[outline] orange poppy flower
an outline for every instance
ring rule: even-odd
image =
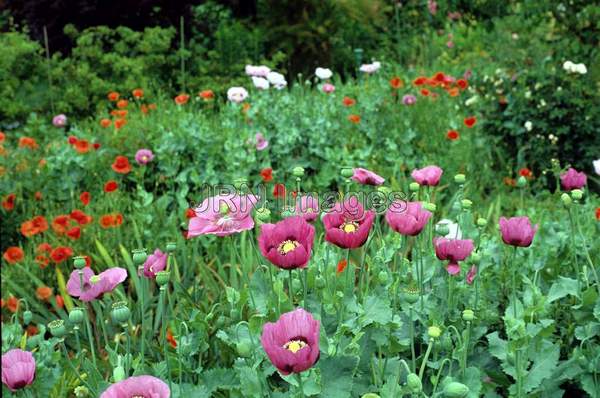
[[[157,105],[154,103],[152,103],[148,105],[148,109],[151,110],[155,110],[157,109]]]
[[[170,328],[167,328],[166,339],[173,348],[175,348],[177,347],[177,343],[172,333]]]
[[[118,92],[113,92],[115,91],[108,93],[108,97],[109,101],[115,102],[116,101],[119,99],[120,95]]]
[[[36,191],[34,195],[35,200],[40,201],[43,199],[43,195],[42,192],[38,191]]]
[[[80,225],[85,225],[91,223],[92,219],[93,218],[82,211],[77,209],[74,209],[70,214],[70,218],[74,220]]]
[[[187,103],[190,97],[189,95],[185,94],[180,94],[174,98],[175,103],[178,105],[183,105]]]
[[[242,112],[245,113],[251,108],[251,105],[248,103],[246,102],[242,104]]]
[[[61,246],[56,248],[51,252],[50,256],[53,262],[57,263],[58,264],[66,260],[70,257],[71,257],[73,253],[72,248],[68,247]]]
[[[84,154],[90,151],[90,143],[86,140],[77,140],[74,145],[74,149],[80,154]]]
[[[17,145],[21,148],[22,148],[26,147],[33,150],[38,148],[38,145],[35,139],[28,137],[22,137],[19,140],[19,144]]]
[[[203,90],[197,95],[200,97],[205,100],[212,100],[214,97],[215,96],[213,91],[211,90]]]
[[[131,167],[127,157],[119,155],[115,159],[115,160],[111,166],[114,171],[121,174],[126,174],[130,172],[131,171]]]
[[[107,118],[104,118],[100,120],[100,123],[101,127],[106,128],[110,127],[112,123],[112,121],[111,120]]]
[[[466,89],[468,87],[468,83],[467,80],[463,79],[458,79],[456,83],[458,87],[462,90]]]
[[[273,178],[272,173],[272,168],[265,168],[261,170],[260,174],[263,181],[264,182],[268,182],[272,181]]]
[[[361,119],[360,115],[352,114],[348,116],[348,120],[353,123],[356,124],[360,123]]]
[[[14,207],[16,199],[16,194],[12,193],[8,195],[7,195],[3,201],[2,202],[2,206],[5,210],[10,211],[14,209]]]
[[[356,101],[353,99],[349,97],[345,96],[342,101],[344,106],[348,107],[352,106],[356,104]]]
[[[99,220],[100,226],[105,229],[110,227],[113,226],[114,223],[114,219],[113,215],[109,214],[107,214],[102,216],[101,216]]]
[[[35,262],[39,265],[41,269],[43,269],[49,265],[50,260],[47,256],[43,255],[37,255],[35,258]]]
[[[420,90],[421,95],[425,96],[429,96],[430,94],[430,90],[425,88],[424,88]]]
[[[62,296],[61,295],[57,295],[55,296],[56,306],[61,309],[64,308],[64,300]]]
[[[338,274],[342,273],[344,271],[348,264],[347,260],[343,259],[338,262],[336,272]]]
[[[404,84],[402,80],[398,77],[393,77],[390,81],[390,86],[394,89],[398,89],[404,86]]]
[[[15,297],[14,296],[10,296],[7,301],[6,306],[9,311],[13,313],[16,313],[18,309],[20,304],[19,300]]]
[[[143,114],[147,114],[149,111],[148,106],[144,104],[141,104],[140,106],[140,110]]]
[[[19,247],[12,246],[7,248],[3,255],[3,257],[8,263],[13,264],[17,263],[23,260],[24,258],[24,254],[23,250]]]
[[[120,118],[115,120],[115,127],[116,129],[120,129],[127,124],[127,120],[125,119]]]
[[[459,95],[459,89],[457,87],[453,87],[447,90],[448,94],[452,97],[455,97]]]
[[[36,249],[37,252],[51,252],[52,250],[52,249],[51,245],[46,242],[39,244],[38,247]]]
[[[508,177],[504,177],[503,181],[505,185],[514,187],[515,185],[516,187],[516,180],[512,178]]]
[[[144,96],[144,92],[143,90],[138,88],[139,89],[134,89],[132,92],[133,97],[138,98],[138,99],[143,97]]]
[[[36,296],[39,300],[43,301],[47,301],[52,295],[53,293],[53,289],[47,286],[41,286],[36,289]]]
[[[459,139],[460,135],[459,134],[456,130],[449,130],[446,135],[448,139],[453,141]]]
[[[52,228],[56,234],[61,235],[65,233],[70,226],[70,220],[68,215],[58,215],[53,219],[52,224]]]

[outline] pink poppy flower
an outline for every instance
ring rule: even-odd
[[[441,260],[447,260],[448,262],[446,269],[450,275],[455,275],[460,272],[459,261],[463,261],[470,255],[474,248],[473,241],[469,239],[465,240],[452,239],[448,239],[440,237],[436,237],[433,241],[435,248],[436,256]]]
[[[301,308],[292,311],[284,314],[274,323],[265,323],[261,337],[261,343],[267,355],[273,364],[283,376],[292,373],[299,373],[309,369],[313,366],[318,359],[320,354],[319,346],[320,328],[320,322],[314,319],[310,313]]]
[[[416,98],[414,95],[410,94],[405,94],[402,99],[402,103],[409,106],[415,104],[417,99]]]
[[[474,265],[473,265],[468,272],[466,276],[466,283],[470,285],[472,284],[477,274],[477,267]]]
[[[167,384],[161,380],[152,376],[144,375],[142,376],[136,376],[127,378],[108,387],[100,396],[100,398],[132,398],[136,397],[153,398],[170,398],[170,390]]]
[[[518,247],[528,247],[530,246],[538,228],[538,224],[532,226],[528,217],[524,216],[520,217],[513,217],[509,219],[502,217],[499,220],[499,224],[502,237],[504,243],[510,245]]]
[[[261,231],[258,239],[258,243],[261,254],[277,267],[285,269],[305,268],[310,258],[314,240],[315,228],[299,216],[293,216],[284,219],[276,224],[265,224],[261,225]]]
[[[437,186],[443,171],[440,167],[433,165],[420,169],[416,169],[412,171],[411,175],[416,182],[423,186]]]
[[[145,165],[153,160],[154,156],[153,152],[151,150],[147,149],[141,149],[136,152],[135,157],[136,162],[140,165]]]
[[[375,186],[382,185],[385,181],[385,179],[373,172],[363,168],[353,168],[354,173],[351,178],[352,180],[365,185],[371,185]]]
[[[254,228],[254,222],[251,213],[253,208],[259,200],[258,196],[250,195],[227,194],[206,198],[201,205],[194,210],[195,216],[189,220],[188,231],[188,238],[206,234],[210,234],[222,237]]]
[[[13,392],[33,383],[36,371],[36,362],[31,352],[20,350],[22,349],[11,349],[1,356],[1,377],[2,383],[6,385]]]
[[[305,195],[299,198],[297,202],[296,209],[296,214],[302,216],[306,222],[310,222],[314,221],[317,217],[319,213],[319,203],[317,199],[311,196]]]
[[[333,84],[329,83],[324,83],[322,86],[322,91],[327,94],[329,94],[335,91],[335,87]]]
[[[328,242],[332,243],[341,248],[356,248],[361,246],[366,242],[376,214],[371,210],[365,211],[357,198],[353,196],[342,203],[336,203],[334,207],[323,218],[323,223],[325,227],[325,238]]]
[[[422,231],[432,215],[429,211],[422,209],[422,206],[420,202],[393,201],[387,211],[385,217],[387,224],[395,231],[406,236],[416,236]]]
[[[67,119],[66,115],[62,114],[60,114],[55,116],[54,115],[52,122],[55,127],[65,127],[67,123]]]
[[[255,135],[256,149],[259,151],[261,151],[267,148],[269,144],[269,143],[260,132]]]
[[[124,268],[116,267],[110,268],[97,275],[88,267],[84,267],[82,276],[83,286],[80,285],[79,271],[75,270],[72,272],[67,283],[67,290],[70,295],[78,298],[83,301],[88,302],[100,297],[102,294],[110,292],[114,289],[127,278],[127,272]]]
[[[150,278],[155,278],[156,274],[160,271],[165,270],[167,263],[168,255],[167,253],[163,253],[160,249],[156,249],[154,253],[148,256],[143,266],[144,268],[143,272],[145,277]]]
[[[584,187],[587,183],[587,175],[583,172],[577,172],[577,170],[573,168],[569,168],[566,172],[560,175],[561,184],[563,188],[568,191],[575,189],[580,189]]]

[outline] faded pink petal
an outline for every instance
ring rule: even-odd
[[[13,392],[31,384],[35,378],[36,366],[36,362],[31,352],[25,351],[18,349],[11,349],[1,356],[1,381]]]
[[[499,220],[499,225],[503,241],[506,244],[519,247],[528,247],[530,246],[538,228],[538,224],[532,226],[528,217],[523,216],[521,217],[513,217],[509,219],[502,217]]]
[[[229,235],[254,228],[254,222],[251,216],[251,211],[259,200],[258,196],[250,195],[227,194],[210,197],[204,200],[201,205],[194,209],[195,216],[189,220],[188,231],[188,238],[205,234],[213,234],[220,237]]]
[[[385,179],[373,172],[363,168],[354,168],[354,174],[351,179],[361,184],[367,185],[371,185],[375,186],[382,185],[385,181]]]
[[[561,174],[560,178],[561,182],[561,185],[565,190],[570,191],[574,189],[580,189],[584,187],[587,183],[587,175],[583,172],[579,172],[573,168],[569,168],[566,173]]]
[[[429,211],[422,209],[422,206],[420,202],[413,202],[393,201],[387,211],[385,217],[387,224],[395,231],[406,236],[416,236],[422,231],[432,215]]]
[[[410,174],[416,182],[423,186],[437,186],[441,177],[443,171],[439,166],[431,165],[433,166],[428,166],[421,169],[416,169]]]
[[[152,376],[143,375],[145,376],[138,376],[130,377],[117,383],[110,385],[100,396],[100,398],[131,398],[135,397],[152,398],[170,398],[170,391],[168,385],[161,380]]]

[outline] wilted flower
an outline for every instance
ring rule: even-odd
[[[255,87],[260,90],[265,90],[269,88],[270,84],[268,80],[262,77],[260,77],[252,76],[252,80]]]
[[[255,77],[267,77],[270,71],[270,68],[266,66],[262,65],[260,66],[246,65],[245,68],[245,73],[250,76]]]
[[[144,276],[150,278],[154,278],[159,271],[165,270],[167,263],[168,255],[167,253],[163,253],[160,249],[156,249],[153,254],[149,255],[143,265],[143,270]]]
[[[356,248],[361,246],[366,242],[376,214],[371,210],[365,211],[363,207],[354,195],[342,203],[336,203],[334,207],[324,216],[322,220],[325,227],[325,240],[342,248]]]
[[[153,152],[151,150],[147,149],[141,149],[136,152],[135,157],[136,162],[140,165],[145,165],[153,160],[154,156]]]
[[[416,169],[412,171],[411,175],[416,182],[423,186],[437,186],[442,175],[443,171],[440,167],[433,165],[420,169]]]
[[[369,170],[362,168],[354,168],[353,171],[354,173],[351,179],[361,184],[367,185],[371,185],[376,186],[381,185],[385,182],[384,178]]]
[[[142,376],[136,376],[125,379],[109,386],[100,396],[100,398],[133,398],[137,397],[160,398],[170,398],[170,390],[167,384],[161,380],[152,376],[144,375]]]
[[[276,323],[265,323],[261,337],[261,343],[268,357],[281,374],[286,375],[293,373],[300,373],[312,367],[318,359],[320,354],[319,348],[320,326],[320,322],[314,319],[311,314],[300,307],[294,311],[283,314]]]
[[[247,230],[252,229],[254,224],[251,214],[253,208],[259,200],[258,196],[250,195],[226,194],[207,198],[194,210],[195,216],[189,220],[188,233],[188,238],[206,234],[210,234],[222,237]]]
[[[563,189],[570,191],[574,189],[580,189],[584,187],[587,183],[587,175],[583,172],[579,172],[573,168],[569,168],[565,173],[561,174],[560,178]]]
[[[502,217],[499,220],[499,224],[502,237],[504,243],[510,245],[520,247],[528,247],[530,246],[538,228],[538,224],[532,226],[528,217],[525,216],[521,217],[513,217],[509,219]]]
[[[102,294],[110,292],[114,289],[127,278],[127,272],[124,268],[116,267],[110,268],[97,275],[88,267],[84,267],[81,271],[83,272],[82,279],[83,284],[80,284],[79,270],[74,270],[71,274],[67,283],[67,290],[70,295],[86,302],[91,301],[101,296]]]
[[[66,115],[62,114],[60,114],[53,117],[52,122],[55,127],[62,127],[66,126],[67,122],[67,118]]]
[[[328,83],[324,83],[322,86],[322,91],[328,94],[334,92],[335,90],[335,86],[332,84]]]
[[[276,89],[280,90],[286,87],[287,85],[284,75],[281,74],[277,72],[272,71],[267,74],[267,79]]]
[[[470,255],[473,250],[473,241],[469,239],[468,240],[450,239],[436,237],[433,241],[435,249],[436,255],[440,260],[447,260],[448,262],[446,269],[450,275],[455,275],[460,272],[460,268],[458,264],[459,261],[463,261]]]
[[[415,104],[417,99],[416,98],[414,95],[410,94],[405,94],[402,99],[402,103],[405,105],[411,105]]]
[[[228,100],[235,103],[240,103],[244,101],[248,96],[248,93],[246,89],[242,87],[232,87],[228,89],[227,94]]]
[[[262,224],[260,234],[258,238],[259,247],[262,255],[279,268],[288,269],[302,268],[306,267],[311,255],[315,231],[314,227],[306,222],[303,217],[297,216],[286,218],[275,224]]]
[[[31,352],[20,350],[22,349],[11,349],[1,356],[1,377],[2,383],[6,385],[13,392],[33,383],[36,371],[36,362]]]
[[[311,196],[304,195],[298,198],[296,208],[296,214],[302,216],[307,222],[311,222],[315,220],[319,213],[319,203],[317,199]]]
[[[378,71],[379,70],[381,66],[380,62],[376,61],[370,64],[365,64],[361,65],[359,69],[360,71],[368,74],[372,74]]]
[[[315,74],[319,79],[324,80],[329,79],[331,78],[333,74],[331,70],[327,68],[323,68],[317,67],[315,73]]]
[[[420,202],[410,202],[394,201],[389,207],[385,215],[386,223],[395,231],[406,236],[417,236],[423,229],[432,215],[429,211],[423,209]]]
[[[256,149],[259,151],[261,151],[267,148],[269,144],[269,143],[260,132],[255,135]]]

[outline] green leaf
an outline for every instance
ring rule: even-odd
[[[380,295],[369,295],[365,301],[364,308],[364,315],[366,322],[363,323],[363,325],[367,325],[373,322],[384,325],[391,321],[392,317],[392,313],[389,299]]]
[[[578,290],[578,281],[573,279],[560,276],[558,281],[557,281],[552,285],[548,294],[548,303],[555,301],[568,295],[578,296],[577,292]]]
[[[105,247],[104,247],[100,241],[96,240],[95,239],[95,243],[98,250],[104,262],[105,262],[107,267],[115,267],[115,265],[114,261],[110,255]]]
[[[208,391],[211,393],[219,389],[224,390],[229,390],[240,386],[240,382],[238,376],[234,370],[232,369],[215,368],[203,372],[200,377]]]
[[[463,383],[469,387],[469,392],[467,397],[472,398],[477,398],[480,396],[480,392],[482,387],[481,379],[481,375],[479,369],[475,367],[468,367],[465,371],[465,375]]]
[[[351,396],[353,381],[354,370],[358,362],[358,357],[351,356],[326,357],[319,361],[319,367],[321,371],[322,389],[322,397],[327,398],[346,398]]]
[[[506,361],[507,351],[507,342],[499,337],[498,332],[494,332],[487,335],[489,346],[489,352],[495,357],[502,361]]]
[[[560,347],[551,343],[551,342],[545,340],[541,342],[542,348],[533,355],[533,365],[529,371],[530,372],[525,372],[525,381],[523,387],[525,393],[529,392],[540,386],[543,380],[551,377],[554,370],[557,366],[560,354]]]

